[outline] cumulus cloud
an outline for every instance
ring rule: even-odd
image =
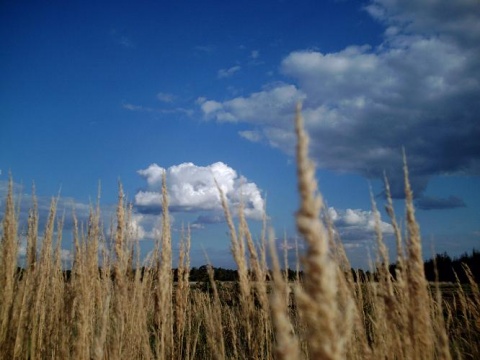
[[[325,216],[328,216],[333,225],[334,231],[340,239],[350,258],[364,266],[368,265],[365,256],[367,250],[375,246],[376,242],[375,223],[375,215],[372,211],[368,211],[360,209],[338,209],[333,207],[329,207],[326,212]],[[292,237],[277,238],[275,242],[279,252],[288,251],[288,256],[290,264],[294,264],[296,260],[295,248],[298,247],[300,253],[304,252],[304,242],[300,238]],[[380,228],[385,240],[393,238],[394,231],[392,225],[386,222],[380,220]]]
[[[358,209],[351,209],[341,210],[330,207],[327,212],[329,217],[333,223],[335,229],[339,234],[340,238],[343,242],[362,241],[372,241],[375,237],[375,215],[373,211],[369,211]],[[380,229],[384,235],[388,235],[393,234],[393,227],[388,223],[381,221],[380,224]]]
[[[133,239],[143,240],[148,239],[157,239],[161,238],[162,230],[162,218],[156,214],[152,214],[134,213],[131,217],[129,226]],[[174,223],[174,218],[170,215],[170,223]]]
[[[276,83],[265,87],[262,91],[254,93],[247,97],[239,97],[223,102],[201,98],[197,99],[197,103],[200,107],[207,119],[212,119],[222,122],[232,122],[243,121],[253,123],[258,123],[264,126],[278,126],[284,128],[285,131],[289,130],[293,130],[291,116],[291,110],[294,106],[296,102],[305,98],[304,94],[298,90],[296,86],[282,83]]]
[[[358,173],[368,178],[382,178],[385,170],[391,183],[393,197],[403,197],[402,162],[401,147],[406,149],[414,195],[421,197],[431,177],[444,174],[480,175],[480,122],[478,118],[480,110],[480,3],[475,0],[463,0],[458,2],[417,0],[374,0],[365,8],[373,17],[385,25],[384,41],[376,47],[354,44],[339,51],[330,53],[308,50],[294,51],[287,55],[280,64],[280,70],[292,82],[270,84],[257,93],[224,101],[204,99],[200,105],[206,119],[249,123],[256,129],[260,129],[267,143],[288,153],[292,153],[294,144],[292,124],[294,102],[303,99],[305,123],[312,137],[311,150],[319,167],[337,171]]]
[[[256,184],[248,181],[245,177],[239,176],[235,170],[222,162],[218,162],[207,166],[198,166],[192,163],[184,163],[164,169],[156,164],[151,164],[148,168],[137,171],[147,182],[147,189],[139,191],[135,196],[135,206],[143,214],[159,212],[161,208],[161,196],[160,192],[163,173],[166,172],[170,208],[171,212],[199,212],[203,211],[210,212],[209,216],[222,210],[219,193],[215,181],[222,190],[225,195],[229,205],[235,210],[243,201],[246,217],[259,220],[263,217],[264,203],[261,193]],[[208,217],[199,217],[199,220],[204,220]]]
[[[454,196],[450,196],[447,198],[432,197],[428,196],[424,196],[415,201],[416,208],[423,210],[449,209],[457,208],[462,207],[466,207],[465,202],[461,198]]]
[[[227,78],[232,76],[241,69],[241,67],[237,65],[238,66],[234,66],[227,69],[220,69],[217,74],[217,77],[220,78]]]

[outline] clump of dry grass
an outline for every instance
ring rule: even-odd
[[[0,261],[1,268],[0,277],[0,287],[2,291],[0,295],[0,313],[1,317],[0,322],[0,344],[10,345],[12,339],[8,339],[11,334],[8,332],[12,318],[12,309],[14,305],[14,296],[16,281],[17,251],[18,251],[17,242],[17,222],[13,197],[13,182],[10,178],[8,189],[3,222],[3,230],[1,246]]]
[[[212,267],[208,267],[209,291],[203,291],[189,283],[191,234],[188,227],[181,233],[177,275],[178,281],[174,282],[172,271],[172,241],[165,174],[162,183],[162,231],[146,266],[141,264],[137,237],[132,226],[132,206],[127,204],[120,184],[116,216],[108,237],[104,233],[99,202],[91,208],[88,222],[80,225],[73,213],[73,265],[69,275],[62,269],[61,252],[63,217],[57,215],[57,198],[52,199],[43,235],[39,236],[39,212],[34,194],[27,224],[25,267],[17,268],[18,248],[21,238],[18,228],[18,210],[15,206],[12,179],[9,184],[2,221],[0,251],[0,354],[6,359],[299,359],[423,359],[480,358],[480,290],[469,269],[465,268],[470,284],[466,287],[458,284],[454,295],[445,300],[439,283],[432,293],[424,275],[420,231],[415,216],[406,160],[404,167],[406,202],[406,239],[394,213],[388,182],[384,181],[387,198],[386,210],[391,219],[396,240],[397,264],[395,278],[390,275],[388,251],[384,242],[376,204],[372,201],[376,225],[377,262],[374,275],[362,282],[355,282],[341,241],[325,211],[315,178],[315,168],[308,155],[308,136],[303,127],[299,106],[296,117],[298,181],[300,207],[296,215],[298,230],[305,242],[306,250],[297,266],[297,279],[289,284],[286,269],[281,269],[276,249],[274,231],[267,228],[266,216],[260,239],[255,240],[248,225],[242,204],[234,217],[221,190],[219,192],[230,233],[231,250],[239,275],[237,284],[223,284],[215,281]],[[271,259],[271,271],[267,267],[267,252]],[[298,276],[300,264],[303,268],[304,277]],[[288,266],[284,252],[284,268]]]

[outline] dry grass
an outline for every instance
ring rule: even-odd
[[[61,249],[63,218],[56,215],[57,198],[53,198],[43,235],[39,235],[39,216],[34,195],[27,226],[27,250],[25,268],[18,272],[17,259],[20,236],[11,180],[6,200],[2,223],[0,253],[0,354],[3,359],[328,359],[423,359],[480,358],[480,295],[477,284],[468,270],[471,291],[467,294],[460,284],[448,301],[443,299],[440,284],[432,292],[424,276],[420,232],[415,216],[407,166],[405,160],[406,236],[404,240],[394,212],[386,181],[387,211],[391,218],[397,245],[397,275],[393,279],[388,270],[388,253],[380,229],[380,218],[376,215],[377,258],[378,282],[372,279],[362,284],[354,282],[343,246],[326,214],[315,178],[315,168],[308,155],[308,136],[303,126],[299,107],[296,116],[298,183],[300,206],[296,218],[299,233],[305,241],[306,251],[300,261],[306,277],[289,284],[282,271],[274,243],[275,236],[266,223],[259,240],[253,238],[241,205],[235,222],[220,188],[220,194],[230,234],[232,255],[240,278],[234,287],[214,282],[213,269],[209,268],[210,292],[201,291],[189,283],[191,235],[188,228],[181,233],[178,273],[178,282],[174,283],[172,273],[172,243],[165,176],[162,185],[162,229],[146,271],[140,272],[139,246],[131,225],[132,208],[125,204],[122,186],[119,190],[116,220],[111,226],[111,239],[102,230],[99,201],[91,210],[88,224],[78,224],[74,213],[74,257],[71,275],[68,279],[62,270]],[[271,257],[271,273],[267,268],[267,256]],[[376,203],[371,203],[376,214]]]

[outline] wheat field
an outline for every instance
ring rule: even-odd
[[[189,282],[191,236],[188,227],[181,234],[176,282],[172,272],[172,234],[169,221],[167,185],[164,175],[162,190],[162,232],[147,266],[143,268],[130,219],[133,210],[124,201],[123,191],[120,185],[115,223],[111,230],[111,239],[104,234],[99,205],[91,207],[88,224],[79,224],[74,215],[74,257],[70,276],[66,276],[61,262],[62,220],[56,213],[57,199],[53,199],[45,229],[39,229],[39,218],[35,197],[28,220],[26,264],[21,270],[17,265],[19,234],[12,179],[5,202],[0,253],[0,358],[6,359],[344,359],[480,359],[480,292],[476,281],[468,270],[471,292],[467,294],[459,284],[454,297],[448,301],[443,299],[440,285],[430,286],[425,278],[419,225],[416,220],[406,161],[404,167],[406,207],[405,230],[397,222],[386,180],[387,210],[396,235],[397,263],[395,279],[390,275],[388,251],[383,240],[378,216],[376,229],[378,278],[362,283],[355,282],[342,244],[329,220],[324,215],[324,204],[316,183],[314,166],[308,155],[308,135],[303,128],[300,105],[296,116],[298,189],[300,204],[296,217],[298,232],[302,235],[306,250],[300,261],[305,276],[289,283],[274,245],[275,233],[265,225],[259,240],[253,238],[241,207],[235,220],[219,188],[231,241],[231,252],[238,269],[238,281],[232,288],[214,281],[213,268],[209,267],[210,291],[201,291]]]

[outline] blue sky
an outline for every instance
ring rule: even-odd
[[[101,181],[103,209],[106,219],[113,214],[119,179],[134,207],[134,220],[144,253],[148,253],[159,230],[159,175],[167,170],[175,240],[183,223],[192,225],[192,263],[197,266],[205,263],[203,248],[214,265],[234,267],[213,177],[221,184],[233,209],[243,197],[254,234],[258,239],[264,201],[267,197],[267,212],[279,238],[295,239],[294,213],[298,205],[294,160],[293,114],[296,101],[303,101],[305,122],[312,139],[311,153],[317,164],[319,185],[354,266],[365,266],[374,249],[369,186],[373,191],[382,214],[384,236],[391,239],[391,228],[383,211],[382,176],[385,171],[391,181],[398,217],[403,217],[401,157],[403,146],[407,153],[426,256],[434,250],[457,255],[480,244],[480,33],[480,4],[475,0],[457,2],[417,0],[327,1],[209,1],[78,2],[3,2],[0,6],[0,124],[0,194],[3,200],[10,171],[26,212],[32,181],[44,211],[51,197],[61,191],[60,208],[69,214],[73,204],[84,217]],[[71,245],[65,240],[66,257]]]

